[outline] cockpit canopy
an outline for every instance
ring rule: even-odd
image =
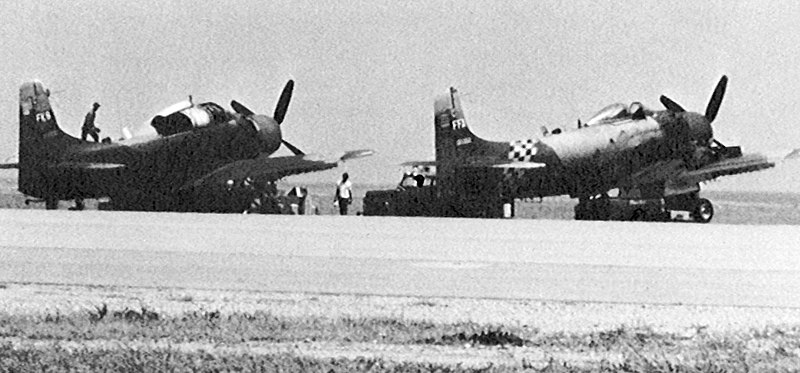
[[[630,106],[620,103],[615,103],[604,108],[588,120],[585,124],[585,126],[590,126],[609,123],[627,119],[639,120],[644,119],[647,111],[641,103],[637,102],[632,102]]]
[[[182,132],[188,131],[193,129],[227,121],[228,117],[224,109],[215,103],[209,102],[193,106],[190,102],[188,107],[183,106],[183,103],[176,104],[164,110],[154,117],[151,122],[151,126],[156,130],[159,135],[167,136]]]

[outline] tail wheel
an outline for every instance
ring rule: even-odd
[[[710,222],[714,215],[714,211],[712,203],[706,199],[702,198],[697,200],[695,207],[692,213],[692,216],[695,221],[699,223],[706,223]]]

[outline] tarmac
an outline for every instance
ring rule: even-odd
[[[795,226],[704,225],[681,223],[600,222],[519,219],[509,220],[335,216],[230,215],[89,211],[1,210],[0,221],[0,283],[245,290],[329,294],[384,295],[494,299],[518,299],[649,304],[670,304],[800,308],[800,249],[800,229]]]

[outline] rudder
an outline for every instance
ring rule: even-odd
[[[435,136],[437,161],[444,159],[458,158],[459,148],[467,146],[474,143],[477,138],[469,129],[465,117],[460,101],[457,90],[451,87],[449,94],[438,97],[435,102]]]
[[[66,147],[82,142],[66,134],[58,126],[56,118],[49,101],[50,90],[45,89],[40,81],[24,82],[20,87],[19,92],[19,156],[18,167],[19,171],[18,184],[20,192],[30,195],[40,195],[42,170],[51,162],[55,162]]]

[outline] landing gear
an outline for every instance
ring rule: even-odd
[[[708,199],[700,198],[697,191],[672,196],[665,198],[665,210],[672,211],[685,212],[681,217],[688,218],[692,221],[699,223],[707,223],[711,221],[714,215],[714,209],[713,205]]]
[[[70,208],[69,209],[69,210],[76,211],[81,211],[85,209],[85,204],[83,199],[81,198],[76,198],[75,201],[75,206]]]
[[[610,205],[610,198],[606,195],[599,196],[601,197],[581,198],[580,197],[578,205],[575,206],[574,211],[576,220],[617,220],[612,218],[612,208]]]
[[[616,197],[609,197],[605,194],[600,196],[590,198],[586,197],[580,199],[574,210],[576,220],[607,220],[630,221],[659,221],[686,220],[701,223],[707,223],[711,221],[714,215],[713,203],[704,198],[699,198],[697,191],[687,192],[687,193],[660,198],[635,198],[630,194],[626,193]]]
[[[714,213],[714,209],[712,203],[706,199],[702,198],[698,199],[694,209],[691,214],[691,216],[695,222],[702,223],[706,223],[710,222],[713,217]]]
[[[58,199],[50,198],[46,198],[45,201],[45,206],[47,210],[54,210],[58,209],[58,204],[59,200]]]

